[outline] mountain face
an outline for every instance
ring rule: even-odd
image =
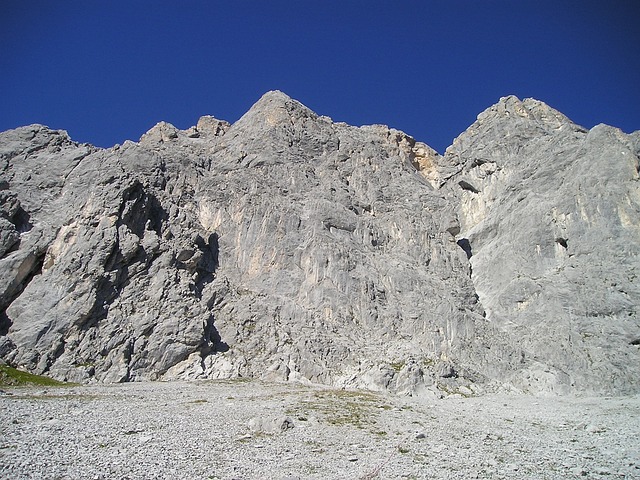
[[[507,97],[481,114],[443,155],[401,132],[384,126],[353,127],[316,114],[281,92],[268,92],[235,124],[203,116],[194,127],[184,131],[160,122],[139,140],[104,150],[72,142],[66,133],[35,125],[0,133],[0,356],[10,364],[65,380],[114,382],[185,378],[255,377],[270,380],[294,380],[413,394],[436,389],[467,394],[501,388],[536,393],[627,393],[640,391],[640,280],[640,187],[639,180],[640,132],[629,135],[603,124],[586,131],[541,102]]]

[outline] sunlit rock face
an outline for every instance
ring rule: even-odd
[[[638,170],[639,133],[628,135],[602,125],[587,132],[541,102],[507,97],[489,109],[441,156],[423,143],[387,126],[352,127],[318,115],[280,92],[268,92],[234,125],[206,116],[184,132],[162,121],[139,140],[105,150],[72,142],[65,133],[37,125],[0,133],[1,185],[0,240],[0,355],[9,363],[65,380],[117,382],[161,379],[251,377],[273,380],[303,381],[416,394],[437,391],[474,393],[498,388],[540,393],[638,391],[640,359],[638,256],[640,240]]]
[[[534,390],[609,389],[620,391],[638,389],[632,373],[638,369],[640,284],[638,278],[640,243],[640,190],[638,180],[639,133],[627,135],[612,127],[599,125],[588,131],[574,124],[561,114],[541,102],[507,97],[481,114],[476,122],[449,147],[444,158],[459,166],[460,172],[451,178],[450,189],[458,188],[459,241],[468,241],[473,282],[489,321],[517,341],[525,357],[534,360],[517,373],[513,381]]]

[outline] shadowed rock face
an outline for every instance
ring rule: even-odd
[[[139,140],[105,150],[72,142],[65,133],[37,125],[0,133],[0,355],[9,363],[61,379],[112,382],[159,379],[251,376],[271,380],[296,380],[414,393],[427,389],[478,391],[501,387],[537,392],[638,392],[639,343],[637,270],[640,245],[639,133],[628,135],[601,125],[587,132],[541,102],[507,97],[489,109],[442,155],[402,133],[384,126],[353,127],[322,118],[280,92],[269,92],[234,125],[206,116],[184,132],[167,123],[159,123]]]

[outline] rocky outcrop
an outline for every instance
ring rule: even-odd
[[[476,122],[450,146],[445,155],[449,162],[458,166],[459,173],[450,178],[449,189],[458,191],[460,230],[457,241],[467,249],[473,271],[473,282],[489,321],[517,342],[524,358],[533,359],[509,381],[535,391],[567,391],[573,388],[622,391],[638,389],[633,372],[638,370],[640,283],[637,279],[640,263],[640,202],[638,134],[626,135],[616,128],[599,125],[588,131],[574,124],[564,116],[541,102],[507,97],[481,114]]]
[[[639,343],[637,275],[639,242],[638,137],[602,125],[587,132],[540,102],[508,97],[486,111],[442,156],[403,133],[384,126],[351,127],[320,116],[280,92],[269,92],[233,125],[207,116],[184,132],[163,121],[139,140],[104,150],[72,142],[66,134],[36,125],[0,133],[2,211],[0,215],[0,354],[8,363],[66,380],[111,382],[182,378],[257,377],[270,380],[295,380],[414,393],[430,388],[471,393],[497,387],[539,392],[626,392],[638,390]]]

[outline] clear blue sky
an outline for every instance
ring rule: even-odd
[[[442,152],[487,107],[508,93],[543,100],[586,128],[604,122],[629,132],[640,128],[640,2],[636,0],[539,0],[305,1],[85,0],[1,0],[0,5],[0,131],[35,122],[67,130],[75,140],[105,147],[130,139],[135,140],[161,119],[186,129],[205,113],[234,122],[266,91],[278,88],[320,114],[355,125],[383,123],[404,131]]]

